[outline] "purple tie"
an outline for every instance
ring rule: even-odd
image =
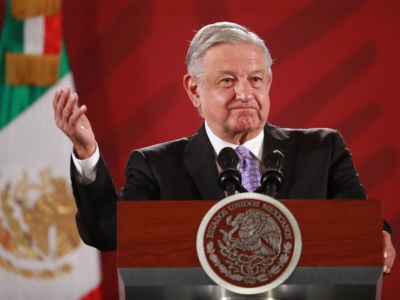
[[[261,176],[256,158],[255,158],[245,146],[239,146],[235,149],[239,157],[239,163],[238,168],[241,174],[242,178],[242,186],[247,190],[252,192],[257,189],[260,185],[260,180]]]

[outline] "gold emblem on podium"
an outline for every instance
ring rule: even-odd
[[[207,275],[217,284],[238,294],[256,294],[270,290],[284,282],[294,270],[297,265],[300,256],[302,243],[299,227],[293,215],[282,203],[268,196],[254,193],[243,193],[228,197],[216,203],[205,215],[200,225],[197,236],[197,251],[200,262]]]

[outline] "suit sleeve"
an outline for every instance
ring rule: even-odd
[[[160,199],[160,191],[159,184],[156,182],[154,174],[152,173],[152,169],[147,157],[143,151],[137,150],[132,152],[129,158],[128,162],[126,166],[125,173],[126,181],[124,186],[120,193],[120,198],[124,200],[155,200]]]
[[[71,161],[71,178],[74,196],[77,204],[78,211],[76,215],[76,219],[78,230],[82,239],[85,243],[103,251],[116,250],[117,230],[116,220],[117,216],[117,200],[140,200],[159,199],[159,189],[153,178],[150,167],[144,154],[140,151],[133,151],[127,163],[126,170],[126,181],[124,186],[119,193],[114,184],[104,160],[101,155],[96,168],[96,177],[93,183],[87,184],[80,184],[75,175],[76,169]]]
[[[365,199],[367,198],[364,188],[359,181],[359,177],[353,163],[350,152],[346,146],[342,136],[338,131],[334,131],[333,148],[333,163],[331,167],[329,176],[330,180],[329,189],[328,193],[330,198]],[[392,230],[390,225],[387,221],[383,220],[383,229],[392,235]]]
[[[341,135],[338,131],[333,131],[332,138],[332,144],[331,163],[328,176],[328,198],[347,199],[366,199],[366,196],[364,188],[360,183],[358,173],[357,173],[352,160],[352,156]]]
[[[95,181],[89,184],[80,184],[76,178],[75,173],[76,171],[71,159],[71,179],[73,191],[78,211],[76,215],[76,221],[78,230],[81,237],[84,242],[89,245],[104,251],[112,250],[116,250],[116,211],[117,195],[115,187],[109,172],[102,157],[101,156],[96,168],[96,177]]]

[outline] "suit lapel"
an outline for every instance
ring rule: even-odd
[[[284,180],[282,188],[277,194],[276,198],[281,199],[286,199],[288,194],[288,190],[290,179],[290,167],[292,166],[293,154],[294,152],[292,146],[293,140],[280,128],[267,123],[264,130],[264,147],[263,154],[264,158],[270,151],[277,150],[281,151],[285,158],[283,170]]]
[[[204,123],[196,134],[191,139],[186,146],[183,159],[184,164],[186,168],[193,180],[203,199],[212,200],[217,200],[226,197],[223,191],[218,184],[218,170],[216,164],[216,159],[214,151],[205,132]]]
[[[212,200],[216,200],[224,198],[225,194],[218,184],[218,177],[219,173],[216,164],[216,159],[214,151],[205,132],[204,123],[196,134],[189,141],[185,149],[183,161],[186,168],[193,180],[203,199]],[[263,154],[264,158],[270,152],[277,149],[282,152],[285,157],[283,170],[284,182],[282,189],[278,193],[276,198],[281,199],[286,199],[288,194],[288,188],[290,180],[290,169],[292,165],[293,155],[294,152],[292,146],[293,140],[280,128],[267,123],[264,129],[264,139]]]

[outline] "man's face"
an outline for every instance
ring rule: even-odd
[[[206,51],[202,61],[202,73],[200,82],[192,77],[186,78],[185,86],[195,107],[199,108],[203,116],[214,133],[219,137],[227,141],[235,143],[241,143],[256,136],[262,130],[268,117],[270,104],[269,95],[271,80],[263,53],[255,44],[246,43],[244,44],[222,44],[211,47]]]

